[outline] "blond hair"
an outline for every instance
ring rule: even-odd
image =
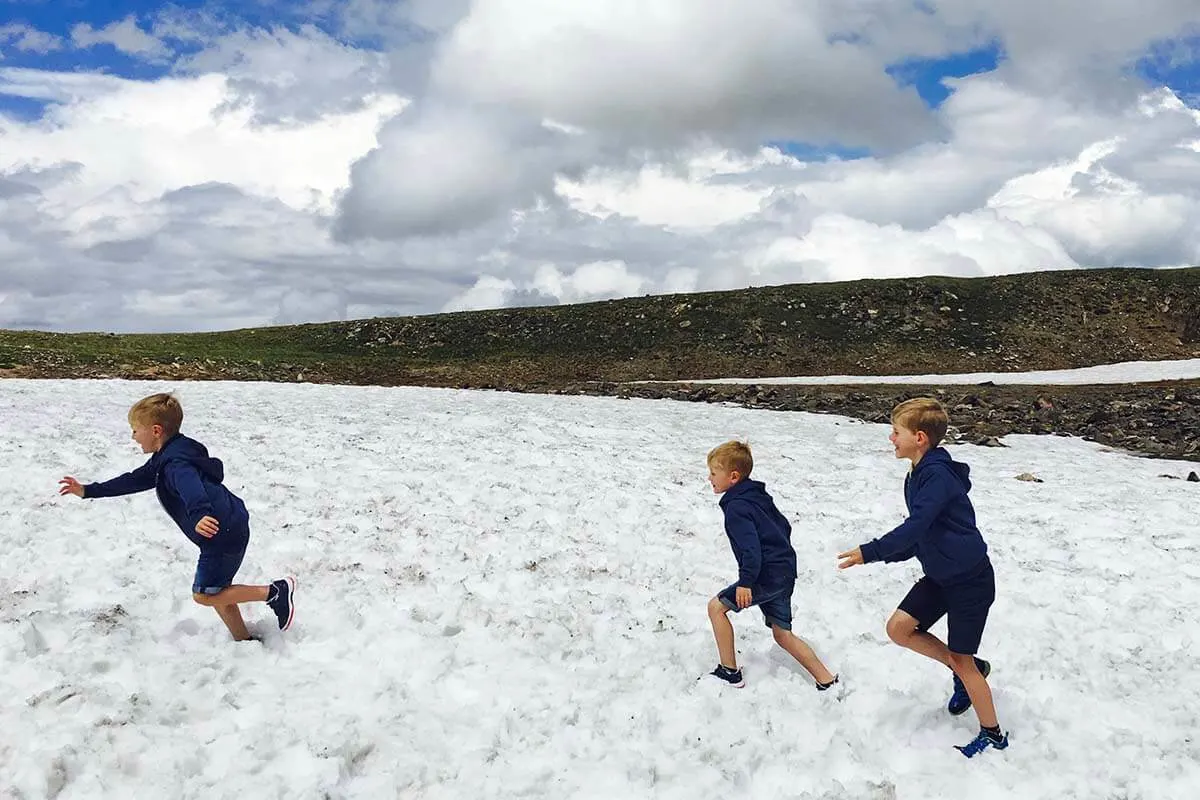
[[[131,423],[140,422],[161,425],[164,435],[169,437],[179,432],[183,418],[183,410],[178,400],[173,394],[165,393],[159,393],[140,399],[129,409],[128,418]]]
[[[726,472],[738,471],[743,478],[749,477],[753,467],[753,459],[750,447],[747,443],[735,440],[726,442],[714,448],[708,453],[707,460],[709,467],[716,467]]]
[[[949,423],[949,417],[943,405],[935,398],[924,397],[907,400],[897,405],[892,411],[891,418],[893,425],[903,427],[914,432],[923,432],[927,435],[931,447],[937,447],[945,436]]]

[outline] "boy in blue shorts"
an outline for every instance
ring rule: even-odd
[[[214,608],[236,641],[251,640],[238,606],[248,602],[266,602],[276,616],[280,630],[287,630],[293,621],[295,581],[292,577],[277,580],[268,585],[233,585],[233,579],[241,565],[249,539],[249,515],[243,501],[223,486],[224,469],[221,460],[209,456],[204,445],[179,433],[183,417],[181,405],[172,394],[155,394],[136,402],[128,413],[133,438],[151,457],[143,466],[105,482],[82,485],[72,476],[61,478],[59,495],[71,494],[84,499],[120,496],[154,489],[164,509],[200,552],[192,589],[194,602]]]
[[[725,529],[739,568],[738,582],[724,589],[708,602],[708,613],[718,648],[719,665],[709,674],[737,688],[744,686],[742,671],[737,665],[734,642],[734,631],[727,614],[758,605],[777,643],[800,663],[814,678],[818,690],[825,691],[838,682],[838,676],[831,673],[807,644],[792,633],[791,599],[797,575],[795,552],[790,543],[791,526],[775,505],[762,482],[749,480],[754,462],[749,445],[731,440],[715,448],[708,454],[709,480],[714,492],[724,495],[719,502],[724,513]]]
[[[947,710],[955,716],[974,706],[980,725],[980,732],[968,745],[955,747],[969,758],[989,748],[1001,750],[1008,746],[1008,737],[999,726],[987,677],[991,664],[976,657],[995,592],[994,572],[968,494],[971,487],[968,465],[954,461],[940,445],[948,426],[948,417],[940,402],[931,398],[916,398],[897,405],[892,414],[891,440],[896,458],[908,458],[913,466],[903,486],[910,517],[890,533],[837,556],[840,569],[875,561],[895,562],[917,557],[926,573],[911,589],[887,623],[887,634],[896,643],[949,667],[953,673],[953,691]],[[927,631],[943,616],[947,616],[948,636],[946,644]]]

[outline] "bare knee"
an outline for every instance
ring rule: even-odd
[[[204,606],[212,606],[216,605],[211,596],[200,593],[193,593],[193,599],[195,603]]]
[[[707,608],[709,616],[713,617],[727,614],[729,610],[718,597],[714,597],[709,600]]]
[[[897,644],[904,645],[916,631],[916,627],[911,619],[906,615],[902,617],[898,615],[893,615],[888,621],[886,627],[887,634],[891,640]]]
[[[794,638],[794,634],[789,630],[784,629],[778,626],[772,626],[772,630],[774,641],[779,645],[783,646],[793,638]]]
[[[954,672],[961,676],[965,674],[969,675],[974,672],[978,672],[975,662],[975,657],[970,654],[963,654],[950,652],[950,665]]]

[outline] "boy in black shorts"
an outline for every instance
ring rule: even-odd
[[[900,404],[893,411],[891,440],[897,458],[908,458],[913,466],[903,485],[910,517],[887,535],[838,555],[840,569],[875,561],[896,562],[917,556],[926,574],[914,585],[887,623],[888,636],[896,643],[951,667],[954,688],[947,710],[953,715],[961,714],[974,705],[981,729],[975,739],[957,749],[969,758],[989,748],[1001,750],[1008,746],[1008,737],[999,727],[987,678],[991,664],[976,657],[989,611],[995,597],[995,580],[986,545],[976,525],[974,509],[967,495],[971,487],[968,465],[954,461],[939,445],[948,428],[948,416],[939,402],[930,398],[916,398]],[[943,616],[948,616],[948,643],[944,643],[927,631]]]
[[[249,542],[249,514],[242,500],[223,485],[224,465],[219,459],[211,457],[204,445],[180,433],[184,412],[177,398],[161,392],[139,400],[127,413],[133,439],[150,457],[144,465],[108,481],[83,485],[71,475],[61,479],[59,493],[90,499],[121,496],[154,489],[164,510],[200,551],[192,587],[194,602],[214,608],[235,641],[253,639],[245,624],[238,605],[253,602],[265,602],[275,614],[280,630],[287,630],[293,622],[295,578],[282,578],[267,585],[239,585],[233,583]]]
[[[738,581],[724,589],[708,602],[708,613],[718,648],[719,663],[710,675],[738,688],[744,686],[742,670],[737,666],[733,628],[727,614],[758,605],[766,625],[771,628],[774,640],[811,674],[818,690],[825,691],[838,682],[838,676],[830,672],[807,643],[792,633],[791,599],[797,575],[795,552],[790,543],[791,526],[775,505],[762,482],[748,479],[754,464],[750,447],[742,442],[731,441],[714,448],[708,455],[709,481],[715,493],[724,495],[719,503],[724,513],[725,529],[739,567]]]

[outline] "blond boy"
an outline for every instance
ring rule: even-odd
[[[204,445],[179,433],[183,418],[182,406],[173,395],[159,393],[141,399],[127,413],[133,439],[151,457],[143,466],[108,481],[83,485],[72,476],[61,478],[59,495],[71,494],[84,499],[120,496],[154,489],[163,508],[200,552],[192,588],[194,602],[214,608],[236,641],[251,639],[239,609],[239,603],[266,602],[275,614],[281,631],[290,628],[294,613],[295,578],[279,579],[268,585],[234,585],[232,581],[242,562],[249,539],[249,514],[242,500],[223,486],[224,469],[221,460],[209,456]]]
[[[926,573],[909,591],[887,623],[887,634],[896,643],[949,667],[953,673],[953,692],[946,710],[958,716],[974,705],[982,729],[972,742],[956,748],[969,758],[989,748],[1001,750],[1008,746],[1008,738],[999,727],[987,678],[991,664],[976,657],[995,592],[995,575],[968,496],[971,485],[968,465],[953,460],[939,445],[947,431],[948,417],[940,402],[931,398],[917,398],[903,402],[893,409],[891,440],[896,458],[907,458],[912,467],[905,479],[904,494],[910,516],[889,534],[838,555],[840,569],[875,561],[895,562],[917,557]],[[944,615],[948,620],[948,638],[946,644],[927,631]]]
[[[742,670],[737,666],[733,628],[727,614],[758,605],[777,643],[792,656],[813,676],[818,690],[825,691],[838,682],[838,677],[829,671],[807,644],[792,633],[791,599],[797,575],[795,552],[790,543],[791,524],[779,511],[762,482],[749,480],[754,462],[749,445],[731,440],[715,448],[708,455],[709,480],[715,494],[723,494],[719,503],[724,513],[725,530],[739,567],[738,581],[724,589],[708,602],[708,613],[719,653],[719,663],[710,675],[736,687],[744,686]]]

